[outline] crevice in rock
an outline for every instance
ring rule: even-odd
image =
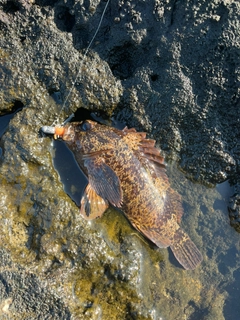
[[[42,6],[40,7],[48,6],[53,7],[58,0],[36,0],[35,3],[37,5]]]
[[[3,5],[3,11],[6,13],[14,14],[15,13],[21,9],[20,5],[15,1],[9,0],[11,1],[7,1],[6,4]]]
[[[12,107],[9,111],[9,109],[6,110],[2,109],[0,115],[0,117],[4,117],[3,116],[18,112],[19,111],[23,109],[24,105],[20,100],[14,100],[12,106]]]
[[[138,61],[137,57],[142,54],[139,49],[129,42],[128,44],[127,44],[123,46],[117,46],[112,49],[108,58],[107,57],[108,62],[113,74],[118,78],[122,80],[132,77],[136,68],[138,67]]]
[[[152,74],[151,76],[150,74],[151,81],[153,81],[154,82],[158,80],[159,76],[156,74]]]
[[[72,15],[67,7],[61,6],[60,6],[56,8],[55,13],[55,23],[58,29],[64,32],[71,32],[75,24],[75,15]]]

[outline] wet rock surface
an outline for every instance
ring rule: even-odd
[[[234,187],[234,194],[230,196],[229,202],[228,209],[230,221],[231,226],[235,228],[236,231],[240,233],[240,187],[237,183]]]
[[[21,318],[26,319],[45,319],[47,314],[51,314],[53,319],[70,319],[71,315],[68,309],[57,295],[51,288],[46,281],[41,281],[35,274],[31,273],[17,264],[12,262],[8,254],[5,250],[1,249],[0,252],[1,259],[0,264],[0,309],[0,319],[17,319]]]
[[[0,159],[0,221],[1,225],[0,302],[0,319],[14,319],[19,311],[23,319],[46,318],[50,313],[53,319],[109,319],[146,319],[233,319],[239,316],[238,296],[240,272],[239,257],[239,235],[229,225],[226,203],[230,194],[189,182],[186,177],[207,184],[219,183],[230,178],[234,184],[239,173],[239,15],[239,1],[204,1],[200,3],[168,1],[110,1],[98,34],[84,63],[76,83],[71,90],[86,48],[94,35],[106,2],[91,1],[87,4],[80,1],[12,1],[0,0],[0,113],[5,114],[21,105],[23,109],[14,115],[0,141],[2,153]],[[173,187],[182,195],[185,209],[182,225],[200,249],[205,260],[196,271],[187,272],[180,268],[167,250],[158,250],[139,236],[120,213],[110,210],[99,220],[89,223],[79,217],[79,210],[63,190],[63,186],[53,165],[53,150],[50,138],[44,138],[39,135],[39,128],[56,120],[62,121],[79,107],[100,111],[138,129],[146,131],[157,140],[169,160],[174,159],[185,173],[185,176],[169,164],[168,171]],[[61,108],[70,90],[67,103]],[[24,301],[20,310],[19,301]]]

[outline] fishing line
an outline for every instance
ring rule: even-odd
[[[72,92],[80,73],[82,69],[82,66],[86,58],[88,52],[99,30],[101,25],[107,8],[110,1],[111,0],[107,0],[107,2],[102,13],[98,26],[84,54],[78,70],[77,75],[76,75],[72,85],[67,95],[59,112],[59,116],[57,118],[52,124],[52,126],[55,124],[59,123],[59,120],[60,114],[65,107],[67,100],[68,102],[69,97]],[[68,119],[73,117],[73,115],[71,115]],[[64,123],[62,125],[66,123],[66,121],[64,121]]]

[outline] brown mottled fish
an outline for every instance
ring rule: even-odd
[[[155,148],[155,141],[151,139],[146,139],[146,133],[138,132],[134,129],[125,128],[120,130],[88,120],[83,122],[69,123],[63,127],[51,129],[55,137],[62,138],[73,152],[78,163],[87,176],[89,181],[81,201],[80,213],[85,219],[90,220],[101,216],[110,204],[121,209],[134,227],[159,247],[163,248],[170,247],[176,258],[185,269],[194,269],[202,260],[202,255],[188,236],[179,225],[183,211],[180,195],[171,188],[165,171],[164,160],[159,150]]]

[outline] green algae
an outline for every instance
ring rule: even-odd
[[[74,295],[85,310],[84,315],[85,313],[86,318],[91,319],[91,317],[95,312],[96,309],[100,309],[102,318],[107,319],[110,314],[112,319],[119,319],[124,314],[126,314],[131,303],[132,312],[134,312],[134,305],[141,303],[141,299],[137,296],[134,290],[129,290],[128,285],[124,281],[120,281],[116,282],[114,275],[112,272],[112,267],[105,266],[104,273],[98,273],[94,267],[91,271],[91,267],[87,271],[81,270],[82,271],[75,275],[77,279],[74,285]],[[143,319],[147,319],[144,316]]]

